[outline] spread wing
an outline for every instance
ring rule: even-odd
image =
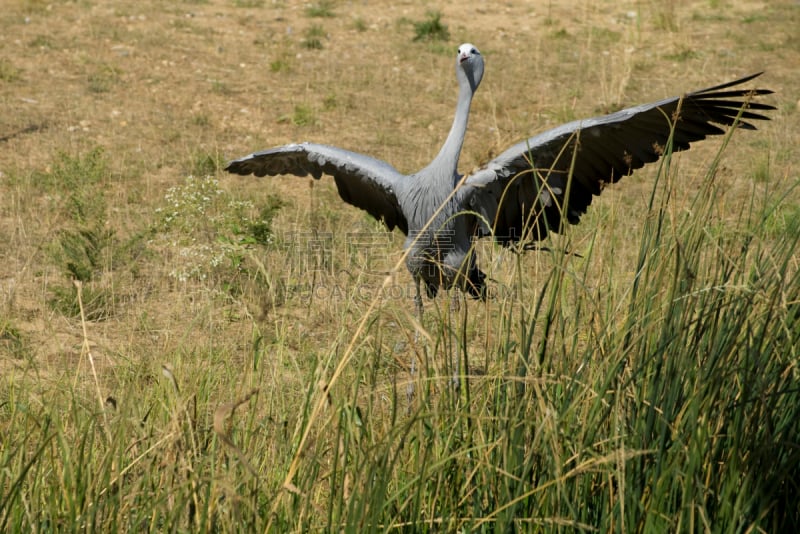
[[[727,89],[758,77],[759,73],[727,83],[685,95],[629,108],[607,115],[568,123],[516,144],[467,179],[462,194],[464,206],[480,214],[492,227],[480,221],[478,236],[492,235],[497,242],[508,245],[518,241],[545,239],[549,231],[560,231],[562,219],[576,225],[591,203],[593,196],[600,194],[605,184],[614,182],[649,163],[658,160],[666,151],[672,133],[672,151],[687,150],[692,142],[725,132],[720,126],[735,126],[750,130],[756,129],[750,121],[769,119],[756,111],[774,110],[773,106],[753,101],[754,97],[773,93],[765,89]]]
[[[407,234],[408,224],[397,198],[397,189],[403,186],[404,175],[385,162],[365,155],[326,145],[307,143],[287,145],[254,153],[231,162],[224,168],[229,172],[241,175],[252,174],[259,177],[280,175],[311,176],[319,180],[324,173],[333,176],[341,198],[346,202],[364,210],[377,219],[383,221],[390,230],[397,227]]]

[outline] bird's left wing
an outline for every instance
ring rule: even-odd
[[[305,176],[310,175],[319,180],[324,173],[333,176],[341,198],[346,202],[366,211],[378,220],[382,220],[390,230],[397,227],[407,234],[408,224],[397,199],[397,189],[403,187],[404,175],[386,162],[361,154],[328,145],[305,143],[287,145],[254,153],[231,162],[224,168],[229,172],[241,175],[269,176],[286,175]]]
[[[507,245],[517,242],[543,239],[551,231],[560,232],[562,219],[576,225],[591,203],[593,195],[599,195],[605,184],[614,182],[664,155],[672,134],[672,151],[689,149],[690,143],[725,132],[719,126],[733,126],[753,130],[752,120],[769,120],[766,116],[753,111],[774,110],[773,106],[753,101],[755,97],[773,92],[765,89],[727,89],[755,78],[759,73],[728,83],[684,95],[629,108],[604,116],[570,122],[514,145],[468,178],[461,192],[462,205],[480,215],[478,236],[492,235],[497,242]]]

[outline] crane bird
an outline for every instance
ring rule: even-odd
[[[337,147],[304,142],[256,152],[226,164],[229,173],[262,177],[266,175],[332,176],[342,199],[381,220],[389,230],[399,228],[406,236],[406,264],[416,284],[415,302],[418,315],[422,317],[421,283],[431,299],[441,289],[459,288],[475,298],[485,298],[485,274],[478,268],[472,239],[489,236],[502,245],[523,249],[561,229],[564,223],[577,224],[595,196],[600,194],[605,184],[614,182],[666,154],[670,141],[672,151],[687,150],[692,142],[725,132],[718,126],[734,126],[755,131],[752,120],[769,120],[765,115],[756,112],[776,109],[753,98],[773,93],[766,89],[730,89],[760,76],[756,73],[721,85],[591,118],[570,122],[517,143],[464,179],[458,172],[458,163],[467,127],[471,102],[484,74],[484,59],[475,46],[468,43],[458,46],[455,68],[459,91],[454,120],[446,140],[432,162],[418,172],[406,176],[384,161]]]

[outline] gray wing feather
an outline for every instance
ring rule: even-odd
[[[390,230],[397,227],[407,234],[408,224],[397,198],[397,189],[403,187],[404,176],[388,163],[365,155],[326,145],[307,143],[287,145],[254,153],[231,162],[224,168],[229,172],[241,175],[252,174],[259,177],[280,175],[311,176],[319,180],[323,174],[332,175],[343,200],[370,213],[375,218],[383,221]]]
[[[461,194],[465,205],[483,217],[479,225],[478,236],[491,235],[501,244],[508,245],[518,241],[543,239],[551,231],[560,231],[562,218],[576,225],[595,195],[599,195],[605,184],[614,182],[649,163],[658,160],[665,152],[673,128],[672,151],[688,150],[690,143],[725,132],[718,125],[754,130],[751,120],[770,120],[756,111],[774,110],[774,106],[752,101],[754,97],[773,93],[765,89],[726,89],[753,79],[761,72],[735,81],[687,94],[629,108],[604,116],[570,122],[518,143],[504,152],[468,178]],[[566,206],[564,200],[570,171],[572,180]]]

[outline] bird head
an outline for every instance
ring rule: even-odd
[[[456,72],[460,83],[464,82],[468,83],[472,93],[476,90],[481,81],[484,70],[484,64],[482,56],[476,47],[468,42],[459,46],[457,51]]]

